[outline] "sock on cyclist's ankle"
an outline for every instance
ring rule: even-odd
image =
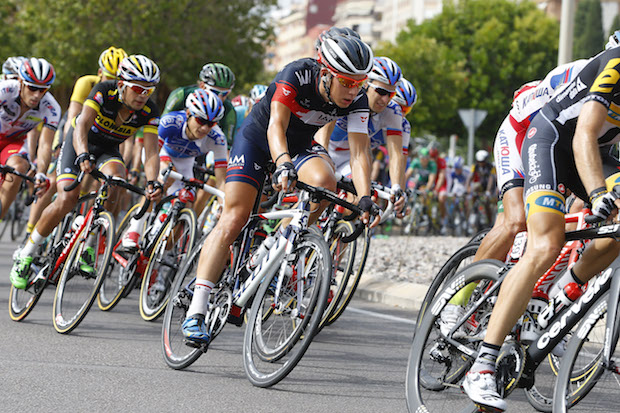
[[[144,223],[147,217],[147,214],[144,214],[141,218],[137,219],[134,217],[130,220],[128,232],[136,232],[140,234],[142,233],[142,229],[144,225]]]
[[[26,243],[20,252],[20,257],[25,257],[34,255],[35,251],[45,238],[40,234],[36,228],[32,232],[28,238]]]
[[[205,315],[208,310],[208,298],[210,293],[212,289],[215,285],[212,281],[197,279],[195,283],[193,299],[187,312],[187,317],[195,315]]]
[[[495,373],[495,365],[501,346],[491,344],[483,342],[479,352],[478,356],[475,361],[470,370],[470,372],[475,373],[488,372]]]

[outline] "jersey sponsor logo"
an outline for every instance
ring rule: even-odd
[[[565,184],[560,183],[558,186],[558,191],[563,194],[565,194],[566,190],[566,189],[564,185]]]
[[[551,208],[555,210],[563,212],[563,208],[564,202],[560,197],[551,195],[545,195],[536,199],[535,202],[536,205],[544,207]]]
[[[283,94],[287,97],[291,95],[292,91],[284,87],[282,89]]]
[[[529,129],[528,134],[528,138],[532,138],[536,133],[537,132],[537,128],[535,127],[533,127]]]
[[[311,82],[311,74],[309,70],[302,70],[304,71],[299,71],[295,72],[295,74],[301,86],[312,83]]]
[[[235,167],[241,167],[245,166],[245,160],[244,155],[236,155],[230,159],[228,163],[228,168]]]
[[[360,119],[362,123],[365,123],[367,121],[368,117],[369,116],[360,116]]]
[[[567,96],[572,100],[576,95],[587,87],[583,82],[579,76],[570,85],[565,88],[563,92],[558,95],[555,100],[559,103]]]
[[[307,109],[310,107],[311,103],[310,99],[306,98],[299,100],[300,107],[301,106]]]
[[[620,58],[615,58],[609,60],[609,61],[601,73],[598,75],[590,89],[590,92],[611,93],[614,87],[620,78],[620,74],[616,68],[620,63]]]
[[[499,133],[499,138],[500,146],[499,150],[500,154],[499,167],[500,165],[502,175],[506,175],[511,173],[510,162],[510,148],[508,143],[508,139],[503,129]]]
[[[529,183],[534,184],[538,179],[541,175],[540,166],[537,161],[537,156],[536,152],[537,148],[537,144],[532,144],[528,149],[528,167],[529,167],[528,171]]]
[[[254,163],[254,169],[258,171],[262,169],[262,167],[255,162]]]
[[[158,126],[159,124],[159,118],[151,118],[148,122],[148,124],[154,126]],[[132,117],[132,121],[134,120]]]

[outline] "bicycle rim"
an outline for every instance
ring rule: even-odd
[[[181,270],[177,273],[171,289],[171,296],[170,305],[166,306],[162,327],[162,334],[161,338],[163,358],[168,366],[174,369],[183,369],[194,363],[201,356],[202,351],[196,348],[187,346],[182,332],[182,324],[186,317],[193,296],[194,284],[198,262],[202,245],[197,245],[191,252],[187,261]]]
[[[108,267],[100,289],[97,298],[98,307],[103,311],[108,311],[112,310],[124,295],[125,289],[131,284],[131,280],[134,276],[135,265],[129,263],[132,256],[130,252],[122,250],[121,245],[122,238],[129,227],[129,223],[141,207],[141,204],[136,204],[126,213],[117,230],[113,245],[113,249]]]
[[[108,212],[102,211],[96,221],[91,224],[89,232],[87,227],[80,234],[67,258],[57,286],[53,307],[53,323],[56,330],[60,333],[69,333],[78,326],[85,316],[95,300],[104,277],[107,264],[110,258],[114,236],[114,224],[112,216]],[[93,273],[88,274],[80,270],[80,258],[87,247],[93,248],[94,254]]]
[[[194,243],[196,223],[195,213],[189,209],[183,209],[173,227],[169,228],[173,223],[168,223],[157,239],[144,274],[141,285],[139,307],[142,318],[146,321],[153,321],[162,314],[169,300],[170,290],[175,275],[184,262]]]
[[[296,263],[294,271],[282,281],[277,300],[276,294],[277,275],[264,279],[254,299],[244,337],[244,367],[248,378],[253,385],[260,387],[268,387],[277,383],[289,374],[303,356],[318,328],[327,300],[331,267],[331,253],[323,238],[313,233],[304,233],[295,248]],[[299,293],[303,293],[300,301]]]

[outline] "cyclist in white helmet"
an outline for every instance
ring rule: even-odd
[[[25,288],[31,273],[30,266],[34,252],[66,214],[76,205],[80,191],[80,186],[69,192],[63,190],[75,181],[79,172],[91,172],[95,163],[104,174],[126,178],[126,167],[118,146],[134,134],[138,128],[144,126],[144,146],[146,154],[145,171],[148,182],[146,194],[147,199],[156,200],[161,196],[161,185],[157,180],[159,168],[157,129],[159,122],[159,110],[154,101],[149,98],[153,93],[160,79],[159,67],[150,59],[142,55],[132,55],[125,58],[119,66],[117,74],[118,80],[111,80],[99,83],[92,90],[85,102],[80,115],[72,120],[72,125],[65,137],[61,151],[57,184],[58,197],[46,208],[24,246],[17,255],[10,276],[11,281],[16,288]],[[87,247],[80,258],[82,267],[85,272],[94,272],[93,264],[94,252],[93,247]],[[105,207],[113,213],[117,213],[119,190],[115,188],[110,191]]]

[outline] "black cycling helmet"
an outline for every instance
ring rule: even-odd
[[[329,29],[325,30],[319,34],[315,44],[315,47],[318,52],[322,43],[326,38],[331,38],[337,35],[348,37],[355,37],[361,39],[358,33],[352,29],[347,27],[339,27],[333,26]]]
[[[370,47],[360,39],[356,37],[347,37],[340,35],[327,38],[322,42],[318,52],[319,56],[319,62],[334,72],[353,75],[368,74],[371,70],[373,66],[373,53]]]

